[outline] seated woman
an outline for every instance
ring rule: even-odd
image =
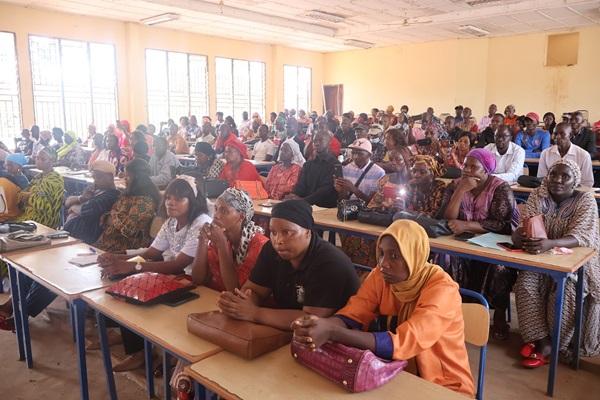
[[[198,172],[203,178],[219,178],[220,175],[226,163],[223,159],[219,158],[211,145],[206,142],[197,142],[194,149],[195,159],[195,165],[191,167],[187,167],[181,166],[176,168],[176,173]]]
[[[555,247],[589,247],[600,251],[597,206],[593,194],[586,191],[574,190],[581,184],[581,173],[579,168],[572,160],[564,159],[554,164],[540,186],[531,193],[523,212],[524,218],[541,214],[546,216],[544,222],[548,239],[526,237],[521,223],[512,235],[513,243],[528,253],[539,254]],[[519,327],[522,338],[526,344],[521,353],[525,358],[523,365],[530,368],[535,368],[546,364],[551,350],[551,337],[553,325],[556,285],[550,276],[529,271],[520,271],[515,287],[516,304],[519,317]],[[587,263],[585,271],[584,284],[585,289],[583,311],[582,339],[580,355],[586,357],[597,356],[600,352],[600,338],[597,333],[600,322],[600,257],[597,252]],[[568,277],[564,291],[565,301],[562,311],[563,318],[560,335],[559,356],[562,362],[570,362],[573,356],[576,294],[576,278]]]
[[[149,163],[151,157],[148,155],[149,151],[148,143],[144,141],[138,141],[132,148],[132,159],[141,159]]]
[[[262,181],[254,165],[247,160],[247,150],[245,145],[236,140],[234,141],[229,141],[225,148],[223,155],[227,162],[220,173],[219,178],[228,181],[230,187],[234,187],[236,180],[243,181],[260,181],[262,186]]]
[[[439,124],[430,123],[424,128],[425,132],[426,138],[431,140],[430,144],[419,145],[419,144],[416,145],[419,155],[429,155],[435,158],[440,164],[444,164],[444,149],[441,145],[439,138],[441,133],[441,128],[439,128]]]
[[[268,240],[264,235],[263,229],[254,224],[252,220],[254,213],[252,200],[247,192],[229,187],[216,201],[216,209],[212,223],[206,224],[201,228],[197,250],[192,268],[192,281],[198,285],[204,285],[218,291],[232,291],[243,286],[248,278],[259,254],[263,246]]]
[[[104,137],[101,133],[96,133],[93,137],[93,144],[94,150],[90,156],[90,158],[88,162],[88,165],[90,165],[95,161],[97,160],[101,152],[103,151]]]
[[[103,160],[108,161],[114,164],[117,171],[119,172],[123,172],[124,167],[128,160],[127,154],[123,152],[119,145],[119,138],[114,134],[105,135],[105,148],[98,157],[98,160]]]
[[[385,145],[377,147],[372,153],[371,160],[384,169],[388,173],[393,173],[392,163],[390,159],[390,151],[398,147],[406,148],[410,155],[410,151],[407,146],[408,144],[407,139],[403,132],[398,129],[392,128],[386,131],[384,135]]]
[[[291,193],[299,179],[305,160],[301,152],[298,144],[292,139],[288,139],[282,145],[279,154],[279,161],[282,163],[274,165],[269,172],[265,185],[268,194],[270,199],[281,200],[287,195]]]
[[[57,157],[57,166],[80,166],[87,165],[87,161],[84,153],[79,142],[76,133],[72,131],[66,131],[64,138],[64,145],[58,150]]]
[[[420,377],[472,398],[474,394],[474,386],[464,340],[464,325],[461,300],[457,284],[438,266],[427,262],[429,255],[429,241],[423,228],[413,221],[398,220],[385,230],[377,241],[378,255],[378,266],[369,275],[355,296],[351,297],[347,304],[332,317],[327,318],[311,315],[302,316],[293,323],[295,341],[307,348],[314,350],[330,340],[361,349],[369,349],[381,358],[397,360],[409,360],[409,370],[418,371]],[[378,332],[365,332],[376,317],[379,322]]]
[[[455,168],[459,169],[463,166],[467,153],[473,148],[474,144],[475,137],[472,133],[468,132],[464,132],[460,134],[453,148],[449,148],[444,154],[445,158],[445,164],[446,168]]]
[[[29,185],[29,181],[26,176],[22,173],[22,169],[25,164],[27,164],[27,158],[23,155],[19,153],[15,153],[7,156],[4,163],[5,169],[5,173],[11,176],[17,184],[21,190],[27,188]]]
[[[19,191],[25,189],[29,184],[28,180],[21,172],[22,165],[28,160],[20,153],[9,154],[5,161],[5,171],[0,170],[0,186],[3,189],[6,202],[5,204],[0,204],[0,208],[4,209],[5,213],[0,214],[0,222],[4,222],[12,220],[21,213],[18,204],[18,197]]]
[[[150,227],[153,219],[156,214],[156,210],[161,201],[161,196],[157,187],[150,179],[151,170],[148,163],[140,159],[136,159],[126,163],[124,179],[126,187],[109,212],[103,215],[100,220],[100,225],[103,231],[94,246],[107,252],[121,252],[129,249],[146,248],[150,242]]]
[[[303,200],[288,200],[275,205],[272,210],[270,224],[270,232],[271,240],[264,245],[248,279],[241,289],[226,292],[221,295],[217,303],[222,313],[236,319],[249,321],[289,331],[291,323],[300,316],[309,314],[325,317],[330,316],[345,304],[350,297],[355,294],[360,282],[351,262],[341,251],[312,231],[314,223],[311,206]],[[279,308],[269,308],[264,306],[271,295]]]
[[[127,262],[131,255],[105,253],[97,257],[104,277],[142,272],[156,272],[164,274],[191,274],[191,269],[197,250],[199,233],[203,225],[213,220],[207,215],[207,202],[201,190],[199,192],[195,179],[184,174],[171,182],[165,191],[164,199],[159,208],[159,213],[168,217],[151,246],[138,255],[150,262]],[[127,357],[112,368],[116,372],[123,372],[138,368],[144,365],[144,339],[122,327],[121,331]]]
[[[492,175],[496,166],[495,156],[488,149],[473,149],[467,155],[462,170],[462,176],[449,184],[445,191],[437,218],[448,219],[448,226],[454,234],[459,234],[464,232],[481,233],[492,232],[509,235],[517,225],[519,213],[512,191],[508,183]],[[507,339],[510,327],[507,323],[505,314],[509,304],[509,295],[516,276],[516,271],[511,268],[450,256],[450,262],[446,263],[447,271],[460,286],[481,293],[495,309],[492,330],[492,336],[497,339]]]

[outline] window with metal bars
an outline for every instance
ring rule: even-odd
[[[146,69],[148,122],[160,129],[160,122],[166,122],[170,117],[177,122],[183,116],[195,115],[200,122],[203,115],[209,115],[208,100],[208,83],[207,56],[165,51],[160,50],[146,49]]]
[[[30,35],[29,40],[35,120],[42,130],[57,127],[75,132],[84,140],[87,136],[87,128],[89,124],[95,124],[99,132],[103,132],[109,125],[114,123],[118,116],[115,45],[61,39]]]
[[[18,67],[16,53],[15,37],[14,33],[8,32],[0,32],[0,139],[11,149],[14,145],[13,138],[20,137],[22,124],[20,108],[20,94],[18,74]]]
[[[216,85],[216,103],[217,111],[223,112],[224,116],[230,115],[237,121],[242,121],[242,112],[247,111],[250,115],[257,111],[264,119],[265,115],[265,63],[261,62],[249,61],[219,57],[215,57]]]
[[[288,109],[305,110],[309,115],[311,110],[311,87],[312,83],[311,74],[312,72],[311,68],[286,65],[284,65],[284,108]]]

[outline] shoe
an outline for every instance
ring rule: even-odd
[[[6,318],[0,317],[0,330],[11,331],[15,334],[15,325],[14,318],[12,317]]]
[[[124,372],[133,370],[141,367],[145,365],[144,355],[144,351],[140,351],[126,357],[124,360],[114,366],[113,369],[114,372]]]
[[[520,350],[520,354],[525,358],[529,358],[531,355],[535,350],[535,344],[532,342],[525,344],[523,348]]]
[[[111,346],[122,343],[122,337],[117,333],[110,329],[107,333],[108,341],[108,345]],[[100,339],[98,338],[99,339],[88,340],[88,343],[85,348],[87,350],[98,350],[101,348],[100,343]]]
[[[508,340],[509,338],[510,332],[510,327],[508,324],[501,328],[501,329],[494,325],[491,328],[491,337],[497,340]]]
[[[528,358],[522,361],[522,365],[527,368],[534,369],[542,366],[548,363],[549,363],[549,361],[543,358],[543,356],[538,352],[533,352]]]

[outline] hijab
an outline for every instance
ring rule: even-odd
[[[69,136],[72,140],[71,144],[66,144],[66,141],[65,143],[58,151],[58,157],[57,159],[59,160],[70,152],[73,148],[79,144],[78,142],[78,138],[75,132],[71,131],[66,131],[65,134]]]
[[[301,167],[305,164],[305,159],[300,150],[298,143],[292,138],[288,138],[283,142],[282,146],[287,143],[290,147],[292,151],[292,158],[291,163],[299,165]],[[278,160],[279,162],[281,152],[279,154]]]

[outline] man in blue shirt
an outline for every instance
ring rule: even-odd
[[[540,158],[541,152],[545,149],[550,147],[550,134],[546,131],[537,128],[539,119],[539,117],[535,112],[530,112],[525,117],[525,121],[526,129],[522,132],[518,133],[515,139],[515,144],[524,148],[525,150],[526,158]]]

